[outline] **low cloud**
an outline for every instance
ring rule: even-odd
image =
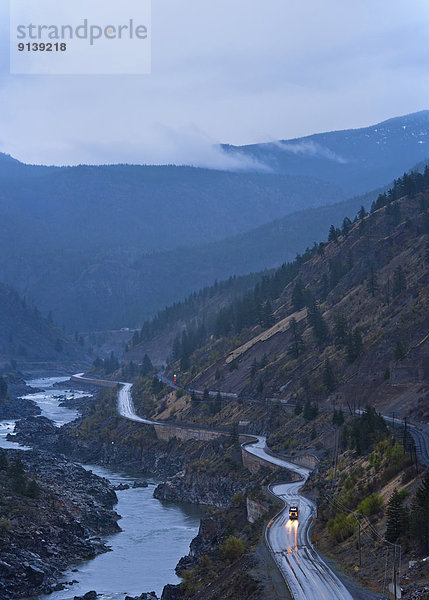
[[[429,79],[421,48],[427,46],[428,0],[410,0],[405,11],[403,0],[349,3],[339,0],[273,1],[263,4],[255,0],[219,0],[215,3],[191,0],[185,5],[159,0],[153,5],[153,67],[151,76],[42,77],[9,76],[7,3],[0,3],[0,149],[23,161],[42,164],[116,163],[183,164],[226,170],[255,169],[267,171],[267,167],[238,150],[225,150],[219,143],[239,145],[297,138],[317,132],[363,127],[391,117],[427,108]],[[341,164],[348,160],[315,141],[275,142],[282,151],[305,156],[318,156]]]
[[[304,141],[296,143],[284,142],[273,142],[277,148],[283,151],[292,153],[296,155],[322,157],[341,164],[345,164],[349,161],[328,148],[313,141]]]
[[[255,158],[239,151],[231,153],[224,149],[219,142],[212,139],[195,126],[176,129],[158,124],[146,128],[144,135],[136,136],[131,140],[114,141],[107,138],[103,140],[89,141],[76,140],[75,144],[64,149],[64,154],[69,157],[67,164],[110,164],[117,163],[161,165],[169,164],[182,165],[228,171],[257,171],[270,172],[270,168]]]

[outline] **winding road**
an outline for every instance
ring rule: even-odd
[[[298,475],[299,479],[291,483],[278,484],[271,487],[270,491],[284,502],[285,507],[267,526],[265,534],[268,546],[294,600],[354,600],[347,589],[317,553],[310,540],[310,531],[312,522],[316,514],[316,507],[311,501],[299,494],[300,489],[308,478],[310,470],[273,455],[268,450],[265,436],[250,436],[255,440],[243,444],[243,449],[265,461],[287,469]],[[152,425],[161,423],[140,418],[136,413],[131,394],[131,384],[122,382],[114,382],[120,385],[118,392],[118,411],[120,415],[132,421]],[[72,380],[101,385],[111,385],[112,382],[91,380],[82,374],[72,376]],[[299,520],[289,521],[289,505],[299,500]]]
[[[118,391],[118,411],[121,416],[135,422],[139,422],[144,424],[148,424],[152,425],[159,424],[158,422],[141,418],[136,414],[134,404],[131,396],[131,392],[132,384],[128,383],[122,383]]]
[[[311,471],[267,452],[266,438],[262,436],[257,436],[257,442],[245,444],[244,448],[250,453],[264,460],[287,469],[297,474],[300,478],[294,482],[271,486],[270,491],[284,502],[285,507],[268,525],[266,532],[266,538],[277,565],[284,577],[291,594],[295,600],[354,600],[348,590],[316,552],[310,540],[310,531],[313,520],[316,516],[316,508],[314,503],[299,494],[300,489],[304,484]],[[292,522],[289,518],[289,506],[299,503],[299,519]]]

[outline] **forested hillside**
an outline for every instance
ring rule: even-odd
[[[17,292],[7,285],[0,284],[0,365],[22,366],[28,363],[39,363],[44,362],[67,363],[78,361],[83,364],[88,357],[83,347],[66,336],[63,331],[52,322],[51,318],[44,318],[36,307],[29,305],[26,300],[19,296]]]
[[[0,280],[11,284],[45,312],[52,311],[55,318],[73,331],[135,325],[138,312],[151,316],[161,307],[212,281],[211,267],[204,266],[204,249],[193,254],[194,274],[183,272],[183,261],[178,263],[174,254],[166,252],[175,248],[185,248],[217,241],[249,230],[302,208],[335,203],[346,198],[346,194],[334,185],[303,177],[284,176],[262,173],[230,173],[185,167],[113,166],[60,168],[31,167],[4,156],[0,158],[0,249],[4,258],[0,270]],[[177,264],[180,272],[173,284],[167,280],[174,275]],[[184,250],[181,255],[184,261],[192,252]],[[229,274],[229,270],[221,273],[222,278]]]
[[[319,243],[277,270],[263,275],[250,290],[229,301],[219,285],[162,312],[135,337],[134,352],[147,350],[164,331],[182,328],[174,340],[171,360],[163,382],[169,382],[175,373],[177,390],[158,380],[147,356],[140,370],[128,363],[118,372],[135,380],[133,396],[139,415],[172,423],[230,428],[232,438],[237,440],[240,427],[250,433],[266,436],[269,449],[299,464],[311,455],[319,461],[303,490],[318,504],[313,541],[325,555],[329,555],[354,582],[381,594],[399,557],[393,558],[393,545],[400,549],[403,562],[400,584],[406,598],[416,598],[427,582],[428,523],[428,473],[421,470],[427,460],[424,450],[419,450],[410,431],[410,421],[423,431],[429,417],[429,311],[429,167],[423,172],[406,174],[373,202],[369,212],[362,206],[355,215],[344,216],[341,227],[330,225],[326,242]],[[213,461],[202,460],[165,484],[163,498],[183,498],[194,472],[205,478],[214,477]],[[206,579],[206,561],[192,561],[183,574],[182,598],[196,599],[202,583],[212,589],[213,575]],[[216,560],[219,543],[214,543],[208,552],[219,582],[226,577],[225,566]],[[252,551],[244,542],[243,551],[247,558]],[[231,466],[231,455],[228,447],[224,458]],[[236,537],[247,540],[241,530]],[[396,427],[390,427],[394,412]],[[408,418],[408,429],[401,424]]]
[[[370,214],[362,207],[354,218],[345,217],[341,228],[330,226],[328,242],[318,244],[271,274],[267,274],[248,292],[206,318],[200,308],[173,343],[173,360],[181,381],[197,389],[214,389],[259,397],[269,396],[321,400],[333,393],[345,395],[349,401],[364,403],[363,398],[378,400],[388,406],[401,400],[401,384],[414,382],[416,391],[427,376],[428,340],[427,235],[429,231],[428,201],[429,171],[426,167],[424,174],[413,173],[395,181],[394,186],[373,203]],[[155,322],[144,327],[139,339],[141,352],[164,320],[172,330],[173,325],[169,317],[174,311],[162,313]],[[183,328],[186,316],[182,309],[181,318]],[[412,394],[408,385],[407,392],[411,400]]]
[[[426,157],[427,114],[422,112],[362,130],[323,134],[315,139],[293,140],[293,150],[288,142],[241,149],[244,153],[259,153],[259,171],[226,172],[188,167],[123,165],[59,167],[25,165],[6,155],[0,155],[0,250],[4,259],[0,268],[0,281],[9,283],[45,313],[52,311],[55,320],[71,331],[139,326],[164,306],[220,279],[278,266],[322,238],[328,224],[340,225],[344,214],[355,214],[360,204],[369,205],[374,198],[373,192],[361,199],[346,200],[358,191],[367,191],[388,184],[394,173],[400,172]]]

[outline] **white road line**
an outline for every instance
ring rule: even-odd
[[[251,454],[271,463],[292,471],[300,476],[301,480],[290,483],[278,484],[272,487],[272,492],[285,503],[285,507],[268,529],[267,539],[278,566],[286,580],[295,600],[353,600],[351,595],[342,583],[321,558],[313,548],[309,536],[311,520],[315,514],[315,507],[312,502],[299,494],[300,489],[307,479],[311,470],[267,453],[266,438],[262,436],[252,436],[257,441],[243,445],[244,449]],[[163,423],[140,418],[136,413],[131,394],[132,383],[93,380],[95,384],[119,384],[117,408],[120,415],[132,421],[152,425]],[[289,503],[299,497],[299,521],[291,522],[288,517]],[[73,376],[73,379],[91,383],[91,378],[85,378],[83,373]]]

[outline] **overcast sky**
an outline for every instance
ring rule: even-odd
[[[123,162],[194,164],[218,167],[227,166],[226,158],[212,146],[219,142],[241,144],[297,137],[317,132],[365,126],[395,116],[429,108],[429,2],[425,0],[209,0],[152,0],[152,75],[139,76],[9,76],[8,42],[9,28],[6,0],[0,0],[0,150],[26,162],[56,164]]]

